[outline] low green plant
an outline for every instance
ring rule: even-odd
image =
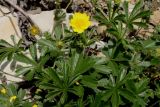
[[[89,25],[89,20],[87,20],[88,24],[86,26],[82,25],[82,28],[77,28],[77,24],[72,22],[72,27],[68,28],[64,25],[63,21],[65,17],[65,12],[58,9],[55,13],[57,17],[55,17],[56,24],[52,33],[46,32],[37,40],[37,42],[32,44],[27,48],[23,46],[22,40],[21,40],[13,45],[3,40],[0,41],[0,60],[2,64],[6,60],[19,62],[20,64],[14,68],[17,77],[23,77],[23,83],[2,84],[0,96],[0,104],[5,107],[55,107],[111,107],[117,107],[121,106],[128,107],[145,107],[159,104],[159,80],[160,51],[159,48],[159,27],[157,26],[152,36],[146,39],[139,37],[139,30],[148,26],[148,21],[151,11],[143,9],[143,1],[137,2],[131,12],[129,12],[128,2],[120,3],[113,3],[112,0],[106,0],[107,8],[108,12],[106,13],[101,6],[95,3],[98,0],[91,0],[94,7],[93,12],[94,13],[92,18],[96,19],[100,25],[106,26],[106,30],[104,32],[105,39],[96,32],[96,27],[93,26],[88,29],[85,27]],[[103,48],[91,48],[91,45],[103,40],[104,44]],[[9,101],[11,96],[15,96],[13,103],[5,103]],[[78,15],[87,16],[83,19],[88,19],[88,15],[77,12]],[[29,99],[25,99],[26,96],[25,91],[29,94]],[[26,87],[22,84],[28,83]],[[71,17],[71,19],[75,17]]]

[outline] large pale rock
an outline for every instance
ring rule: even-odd
[[[54,11],[44,11],[39,14],[36,14],[32,15],[34,14],[29,14],[29,15],[34,22],[38,25],[42,32],[48,31],[51,32],[54,24]]]
[[[17,19],[13,16],[10,14],[6,16],[1,16],[0,19],[0,39],[3,39],[9,42],[11,42],[10,37],[12,35],[18,36],[15,38],[20,38],[21,37],[21,33],[17,23]]]

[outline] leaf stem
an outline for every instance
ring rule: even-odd
[[[70,0],[70,1],[67,5],[65,9],[66,11],[68,8],[71,4],[73,0]]]

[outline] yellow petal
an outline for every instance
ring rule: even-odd
[[[91,18],[85,13],[76,12],[75,14],[74,12],[72,19],[70,21],[70,25],[72,28],[74,32],[81,33],[85,31],[83,30],[85,30],[91,25],[91,21],[89,19]]]

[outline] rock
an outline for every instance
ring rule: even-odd
[[[151,15],[150,22],[156,26],[156,25],[160,24],[160,10],[157,10],[153,12],[153,15]]]
[[[15,35],[17,39],[20,38],[21,38],[21,33],[19,29],[17,19],[10,14],[9,15],[0,17],[0,39],[3,39],[9,42],[11,42],[10,36],[13,35]]]
[[[5,60],[5,62],[0,65],[0,70],[6,73],[3,73],[3,76],[5,76],[7,80],[7,83],[12,82],[19,82],[23,80],[21,79],[13,76],[11,75],[15,75],[15,74],[14,70],[11,69],[12,65],[11,62],[9,62]],[[1,85],[1,80],[0,83]],[[4,67],[6,68],[3,68]]]
[[[4,16],[4,14],[10,13],[9,9],[1,5],[0,6],[0,17],[3,16]]]
[[[42,12],[41,8],[36,8],[38,9],[32,10],[27,11],[28,14],[40,14]]]
[[[42,32],[48,31],[51,32],[54,24],[54,16],[53,12],[55,11],[44,11],[39,14],[35,14],[33,15],[34,14],[29,14],[29,15],[34,22],[38,25]]]

